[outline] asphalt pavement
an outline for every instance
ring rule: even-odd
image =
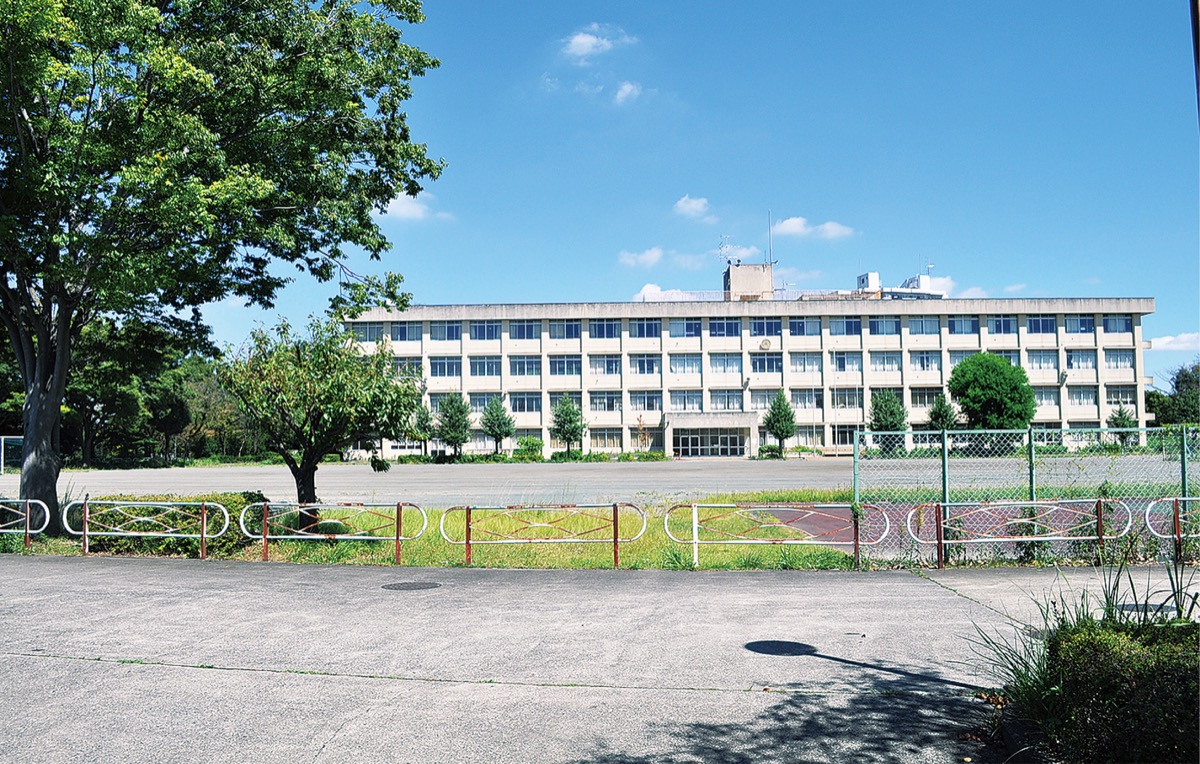
[[[1090,572],[1066,581],[1045,570],[890,571],[865,573],[776,571],[720,572],[495,570],[337,567],[167,559],[29,557],[0,555],[0,630],[6,636],[0,655],[0,760],[16,762],[356,762],[793,762],[841,761],[924,762],[1004,761],[1004,753],[968,739],[985,724],[991,709],[972,695],[978,687],[994,683],[973,657],[969,640],[977,626],[1011,636],[1035,612],[1027,597],[1052,588],[1096,586]]]

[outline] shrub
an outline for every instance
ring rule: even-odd
[[[175,501],[219,503],[225,507],[230,516],[229,527],[222,536],[207,541],[208,555],[218,557],[231,557],[254,540],[245,537],[238,525],[239,516],[246,505],[266,501],[266,496],[256,492],[233,492],[184,497],[171,495],[141,496],[120,495],[94,498],[98,501],[165,502]],[[199,556],[200,540],[188,538],[163,538],[91,536],[89,540],[89,550],[96,552],[119,554],[141,554],[195,557]],[[210,519],[210,527],[216,522]]]
[[[758,457],[760,459],[784,459],[784,453],[780,446],[772,444],[765,444],[760,446]]]
[[[517,441],[518,445],[512,456],[513,461],[524,462],[538,462],[543,461],[542,454],[543,443],[541,439],[530,436],[520,436]]]
[[[635,451],[633,452],[623,452],[618,455],[617,460],[621,462],[651,462],[670,461],[670,458],[663,451]]]

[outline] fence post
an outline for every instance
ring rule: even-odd
[[[618,504],[614,503],[612,507],[613,543],[613,565],[614,569],[619,568],[619,517]]]
[[[200,515],[201,528],[200,531],[200,559],[206,559],[207,551],[207,539],[206,535],[207,527],[207,515],[206,502],[201,502]]]
[[[397,501],[396,508],[396,523],[394,557],[394,562],[397,566],[401,564],[402,511],[402,503]]]
[[[1031,424],[1028,429],[1028,462],[1029,484],[1029,501],[1036,501],[1036,482],[1035,459],[1035,452],[1034,431]]]
[[[937,566],[939,570],[944,568],[945,557],[944,538],[943,514],[947,509],[942,503],[936,504],[936,515],[937,519],[936,526],[937,554]]]
[[[32,505],[29,499],[25,501],[25,518],[24,541],[24,550],[28,553],[31,547],[30,524],[30,517]],[[2,456],[0,456],[0,463],[2,463]]]
[[[269,502],[263,502],[262,529],[262,561],[268,561],[269,554],[268,549],[268,532],[269,510]]]
[[[861,507],[856,498],[854,502],[851,506],[851,511],[853,526],[854,550],[854,570],[860,569],[860,519]]]
[[[89,541],[88,537],[89,525],[89,495],[85,494],[83,505],[83,525],[82,548],[82,553],[86,556],[89,552]]]
[[[860,441],[864,434],[856,431],[853,452],[853,476],[852,480],[853,490],[853,501],[856,506],[860,500]]]
[[[1104,545],[1103,508],[1103,497],[1097,500],[1095,507],[1097,535],[1099,548],[1102,552]]]
[[[1188,427],[1182,426],[1180,431],[1181,433],[1181,447],[1180,451],[1181,461],[1181,496],[1185,498],[1189,498],[1188,457]]]
[[[699,565],[699,514],[697,504],[692,503],[692,524],[693,546],[693,567],[698,569]]]
[[[466,527],[465,530],[465,565],[470,566],[472,562],[471,531],[472,527],[472,510],[469,505],[465,510]]]
[[[948,466],[948,432],[943,429],[941,433],[941,470],[942,492],[942,503],[949,503]],[[939,515],[941,510],[939,505]]]
[[[1182,529],[1180,512],[1181,510],[1180,503],[1180,499],[1176,498],[1173,502],[1173,526],[1175,541],[1175,560],[1178,564],[1182,559]]]

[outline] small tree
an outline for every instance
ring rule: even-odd
[[[763,420],[763,426],[777,441],[782,456],[784,441],[793,436],[796,431],[795,413],[783,390],[779,390],[772,400]]]
[[[515,434],[516,430],[514,417],[505,408],[502,395],[497,395],[489,400],[482,413],[480,424],[484,432],[495,441],[495,453],[499,454],[502,442]]]
[[[868,428],[873,431],[883,433],[898,433],[907,429],[907,413],[900,397],[890,390],[882,390],[872,395]],[[903,436],[892,434],[879,436],[881,449],[887,454],[894,454],[903,445]]]
[[[436,426],[433,415],[428,406],[421,402],[416,408],[413,414],[409,437],[421,443],[422,455],[428,455],[428,442],[436,433]]]
[[[955,402],[966,419],[968,427],[975,429],[1013,430],[1027,428],[1036,411],[1035,396],[1024,369],[1012,365],[1007,359],[988,353],[978,353],[963,360],[953,370],[948,385]]]
[[[1122,430],[1137,427],[1137,422],[1132,412],[1123,405],[1120,406],[1110,414],[1106,421],[1110,428]],[[1119,443],[1123,448],[1127,445],[1133,433],[1127,432],[1118,432],[1116,436]]]
[[[468,403],[461,395],[456,394],[447,396],[441,403],[438,414],[437,435],[442,442],[451,447],[455,458],[461,457],[461,447],[470,440],[471,434],[470,409]]]
[[[339,454],[359,439],[404,437],[419,397],[414,378],[393,371],[393,356],[386,342],[380,343],[373,355],[361,355],[352,335],[338,321],[312,319],[306,336],[298,336],[286,321],[275,327],[272,334],[256,329],[245,347],[232,359],[217,365],[218,378],[264,433],[267,448],[281,456],[293,474],[299,503],[316,503],[315,474],[324,455]],[[389,465],[371,450],[372,467],[380,472]]]
[[[571,458],[571,444],[578,441],[582,451],[582,440],[586,427],[581,410],[568,395],[563,395],[552,409],[552,422],[549,433],[554,437],[565,442],[567,459]]]
[[[939,431],[956,429],[958,425],[957,416],[952,406],[944,394],[939,394],[935,399],[929,411],[929,429]]]

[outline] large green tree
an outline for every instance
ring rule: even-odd
[[[907,412],[900,397],[891,390],[881,390],[871,395],[870,417],[867,425],[870,430],[884,434],[876,436],[880,448],[887,454],[893,454],[903,446],[904,436],[895,434],[907,430]]]
[[[1200,359],[1190,364],[1180,366],[1171,373],[1169,390],[1165,392],[1157,390],[1147,391],[1145,400],[1147,411],[1155,414],[1154,425],[1189,424],[1200,422]]]
[[[795,413],[783,390],[779,390],[773,398],[763,420],[763,427],[776,439],[782,455],[784,442],[795,434],[796,430]]]
[[[495,441],[495,453],[499,454],[502,443],[505,439],[513,436],[516,430],[514,417],[509,413],[504,405],[502,395],[496,395],[489,400],[482,413],[480,423],[482,430]]]
[[[553,408],[551,414],[550,434],[565,443],[567,459],[571,459],[571,447],[573,443],[579,443],[582,451],[582,440],[587,426],[584,420],[580,407],[576,405],[570,396],[563,394]]]
[[[339,321],[313,319],[304,335],[298,334],[284,321],[271,332],[256,330],[244,347],[229,359],[218,365],[218,377],[265,434],[267,448],[281,456],[295,479],[299,503],[316,502],[315,475],[323,456],[342,453],[355,441],[367,440],[375,444],[378,438],[398,439],[405,436],[419,399],[417,380],[406,371],[395,371],[389,344],[381,341],[373,354],[365,355]],[[387,463],[372,449],[372,466],[377,470],[387,470]]]
[[[339,275],[350,247],[376,259],[390,247],[373,215],[401,194],[416,195],[423,179],[436,177],[442,166],[411,141],[402,104],[411,96],[411,81],[438,62],[402,41],[399,23],[422,21],[418,0],[242,0],[233,4],[218,0],[0,0],[0,45],[5,83],[0,91],[0,320],[14,351],[24,390],[21,495],[57,506],[56,484],[61,462],[56,440],[74,344],[86,324],[98,315],[129,316],[168,324],[199,320],[186,309],[233,295],[267,307],[287,278],[268,266],[275,260],[289,262],[325,281]],[[345,310],[367,302],[405,303],[396,275],[353,282],[334,307]]]
[[[955,430],[958,426],[958,419],[953,407],[944,394],[938,394],[929,410],[928,429],[937,431],[948,430]]]
[[[445,444],[451,447],[455,458],[460,457],[462,448],[471,438],[470,408],[466,400],[459,394],[451,394],[442,400],[439,406],[436,431],[437,437]]]
[[[958,363],[951,374],[948,387],[969,429],[1022,429],[1028,426],[1036,411],[1035,396],[1024,369],[1013,365],[1005,358],[989,353],[977,353]]]

